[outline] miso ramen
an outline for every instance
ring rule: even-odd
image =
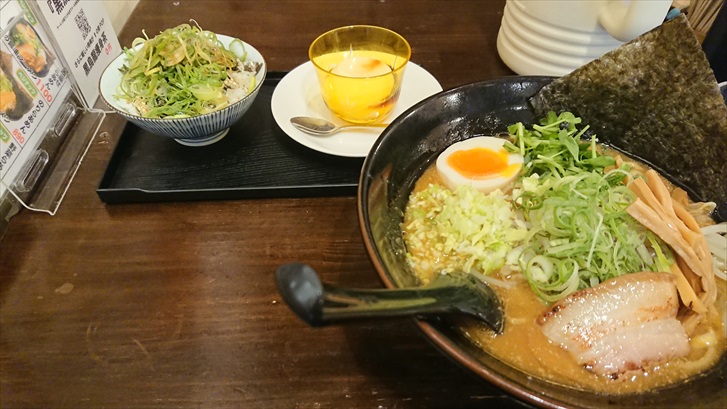
[[[607,393],[638,392],[678,382],[711,368],[725,351],[726,282],[724,268],[725,224],[716,225],[708,215],[714,204],[689,202],[685,192],[673,186],[648,167],[598,144],[594,135],[583,140],[589,129],[570,113],[551,114],[530,130],[520,123],[509,127],[510,138],[475,137],[450,146],[418,180],[408,202],[402,227],[410,267],[424,285],[436,275],[462,269],[489,284],[503,300],[506,316],[505,333],[497,335],[477,322],[461,319],[461,330],[473,342],[509,364],[535,376],[569,386]]]

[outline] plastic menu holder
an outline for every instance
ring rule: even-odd
[[[43,212],[52,215],[56,213],[73,179],[105,116],[105,111],[84,108],[73,94],[69,94],[50,121],[52,125],[40,138],[38,146],[31,150],[19,168],[16,177],[10,182],[4,177],[1,182],[0,191],[4,189],[9,197],[3,198],[3,202],[8,199],[29,210]],[[12,206],[6,217],[12,217],[19,209],[18,205]],[[0,206],[0,213],[4,210]]]
[[[121,48],[100,2],[52,2],[27,0],[6,0],[0,2],[0,120],[0,233],[4,232],[8,220],[22,208],[55,215],[84,157],[105,117],[105,111],[91,108],[98,95],[97,84],[101,71]],[[56,38],[63,38],[64,45],[60,45]]]

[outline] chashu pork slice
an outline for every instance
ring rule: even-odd
[[[628,371],[640,369],[647,364],[687,355],[690,350],[688,335],[676,317],[679,306],[675,276],[669,273],[649,272],[639,272],[608,280],[597,286],[576,292],[552,305],[537,321],[547,338],[566,349],[582,365],[597,374],[615,378]]]

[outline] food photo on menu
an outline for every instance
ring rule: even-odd
[[[11,55],[3,51],[0,51],[0,113],[11,120],[18,120],[33,107],[33,100],[26,90],[18,83],[13,75],[13,59]]]
[[[55,59],[55,57],[44,44],[35,29],[26,20],[21,18],[13,26],[10,31],[11,44],[21,64],[37,77],[43,77],[47,75]]]

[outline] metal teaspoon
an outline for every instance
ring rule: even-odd
[[[317,136],[326,136],[334,134],[342,130],[352,128],[368,128],[373,127],[384,128],[390,124],[386,123],[355,124],[338,126],[324,119],[304,116],[297,116],[290,119],[291,124],[300,131]]]

